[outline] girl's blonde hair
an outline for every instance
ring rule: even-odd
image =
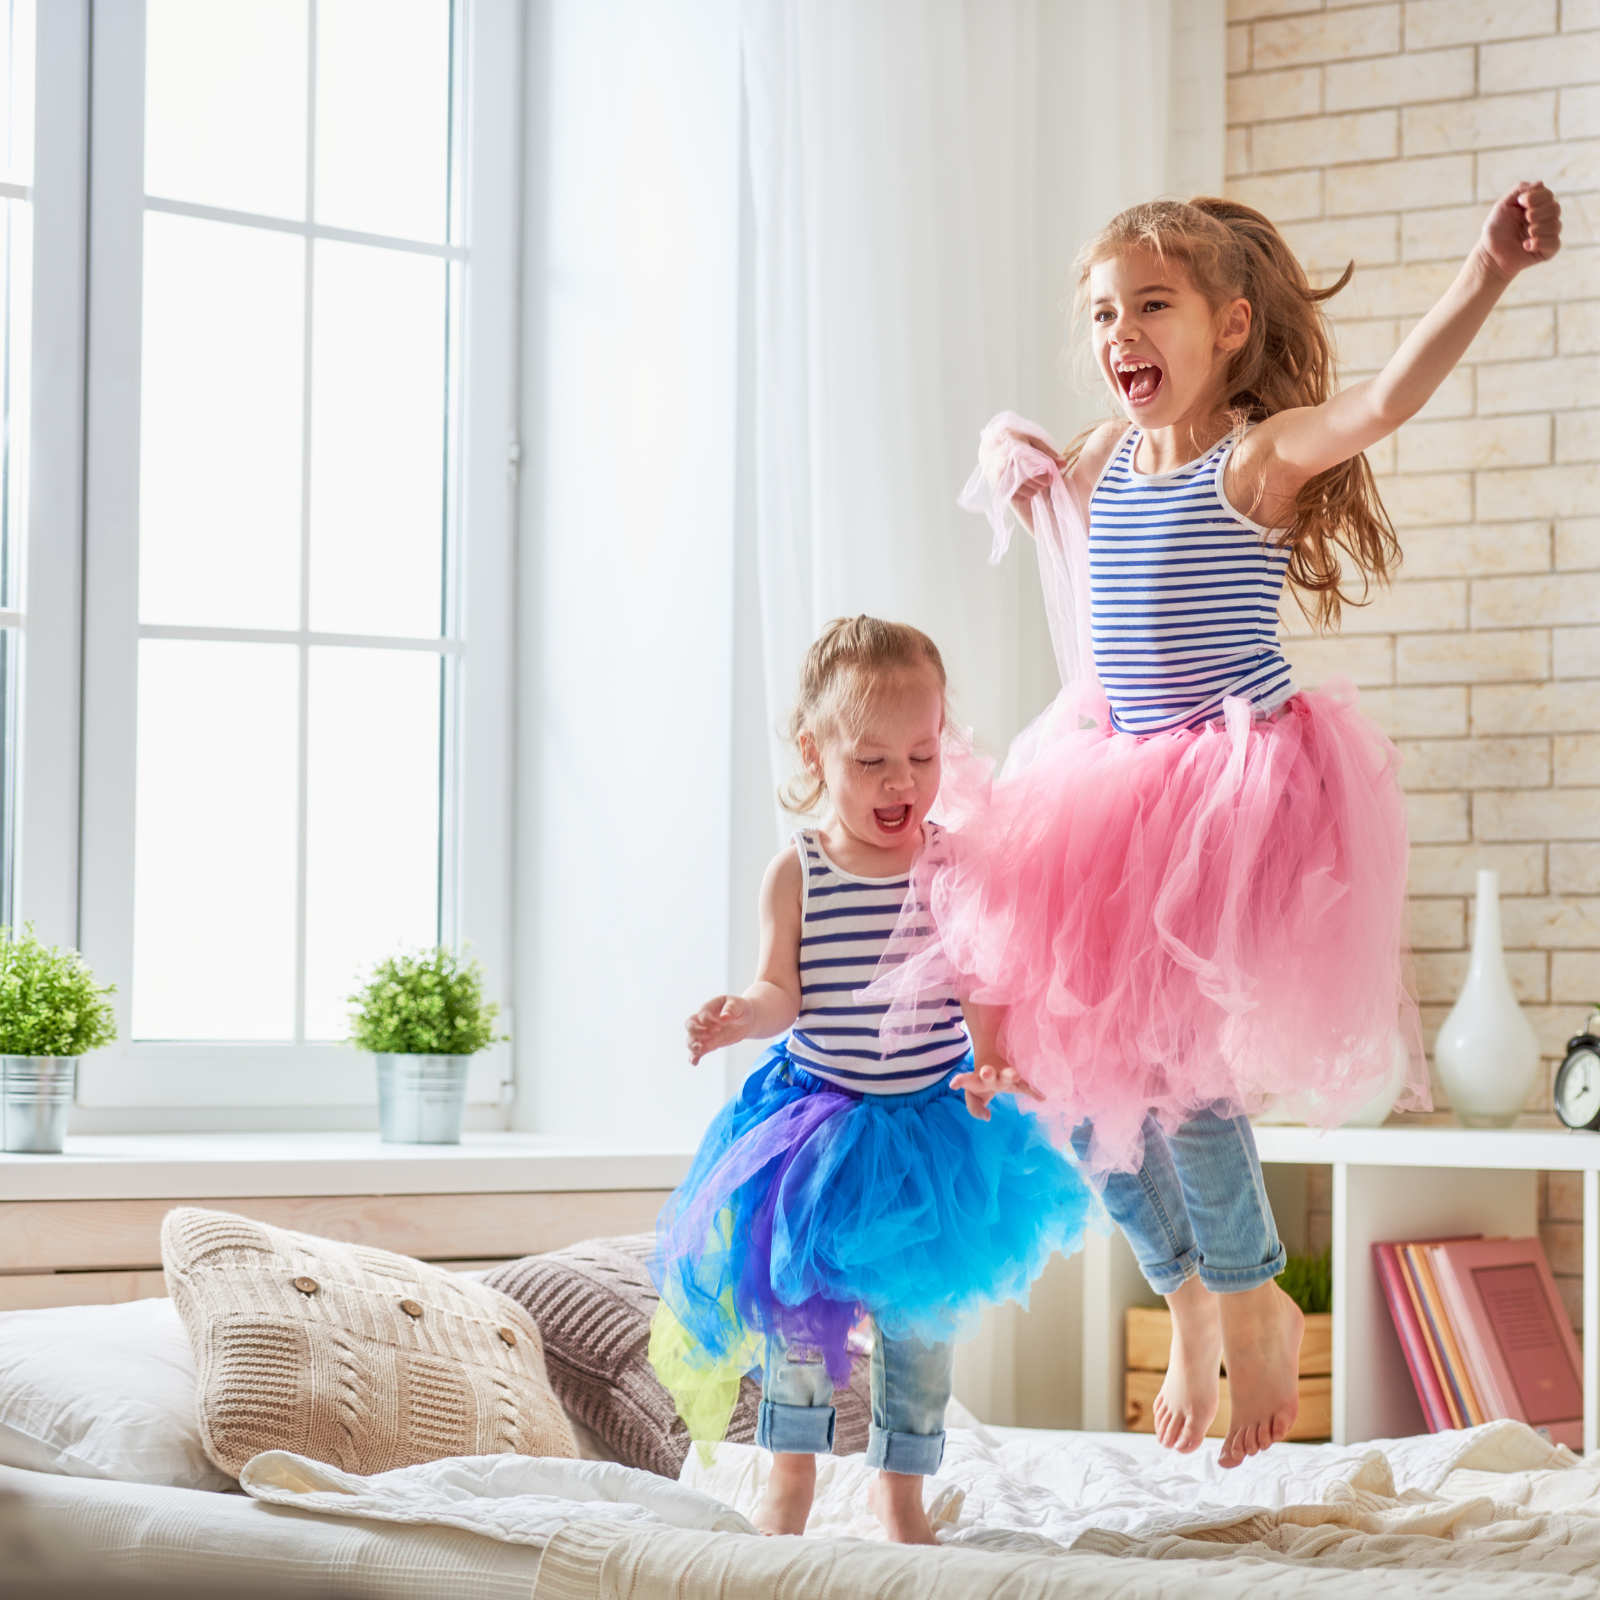
[[[798,751],[801,733],[809,733],[819,746],[843,722],[849,722],[861,712],[883,676],[922,671],[930,673],[944,702],[947,687],[945,670],[938,648],[927,635],[911,625],[860,615],[832,620],[808,650],[801,669],[800,691],[784,732]],[[779,789],[780,804],[797,815],[814,812],[827,792],[820,772],[803,771]],[[949,720],[946,702],[943,720]]]
[[[1094,265],[1140,246],[1183,263],[1195,288],[1217,308],[1242,297],[1253,309],[1248,337],[1230,359],[1226,374],[1226,404],[1237,430],[1289,408],[1322,405],[1333,393],[1334,355],[1322,304],[1351,281],[1353,262],[1329,288],[1314,289],[1284,239],[1265,214],[1235,201],[1201,196],[1188,202],[1155,201],[1124,210],[1079,250],[1074,320],[1087,311],[1089,274]],[[1372,581],[1386,583],[1401,560],[1398,542],[1363,453],[1311,478],[1299,491],[1288,539],[1292,551],[1287,574],[1302,608],[1320,629],[1337,625],[1342,603],[1362,604]],[[1341,589],[1341,551],[1362,574],[1362,600]],[[1069,445],[1067,463],[1075,461],[1092,428]]]

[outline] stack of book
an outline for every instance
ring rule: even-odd
[[[1373,1245],[1378,1273],[1429,1431],[1468,1427],[1501,1417],[1524,1421],[1549,1439],[1581,1451],[1583,1405],[1580,1350],[1539,1240],[1468,1238]]]

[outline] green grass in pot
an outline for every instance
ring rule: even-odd
[[[494,1032],[498,1006],[483,999],[483,973],[477,961],[463,962],[454,952],[439,946],[429,951],[391,957],[379,962],[366,985],[348,998],[355,1009],[351,1012],[351,1043],[358,1049],[378,1054],[471,1055],[509,1036]]]
[[[1285,1269],[1275,1281],[1306,1315],[1330,1312],[1332,1297],[1331,1268],[1331,1246],[1318,1253],[1287,1256]]]
[[[110,1044],[116,1037],[113,1011],[108,998],[115,988],[97,986],[92,972],[76,951],[43,945],[29,924],[20,931],[0,927],[0,1056],[73,1058]]]

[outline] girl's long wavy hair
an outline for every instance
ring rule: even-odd
[[[833,619],[810,647],[802,665],[800,691],[784,732],[797,751],[801,734],[808,731],[819,746],[856,717],[887,680],[917,673],[927,674],[944,700],[944,722],[949,723],[946,674],[940,653],[930,637],[911,625],[861,615]],[[779,791],[780,803],[789,811],[801,815],[816,812],[827,792],[821,774],[807,771],[789,780]]]
[[[1241,297],[1251,304],[1249,337],[1228,363],[1224,403],[1237,431],[1286,409],[1323,404],[1333,394],[1334,354],[1322,304],[1350,282],[1353,263],[1331,287],[1315,289],[1273,223],[1259,211],[1232,200],[1200,196],[1188,202],[1160,200],[1124,210],[1081,248],[1076,261],[1075,324],[1087,321],[1089,275],[1094,265],[1140,246],[1183,263],[1195,288],[1217,309]],[[1337,626],[1342,604],[1365,604],[1372,583],[1388,583],[1401,558],[1398,541],[1363,453],[1311,478],[1299,491],[1287,539],[1292,550],[1287,575],[1302,609],[1320,630]],[[1362,574],[1360,599],[1341,586],[1348,565]],[[1075,461],[1092,428],[1068,446],[1067,463]]]

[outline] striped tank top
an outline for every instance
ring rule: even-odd
[[[1231,506],[1222,485],[1234,438],[1230,435],[1197,460],[1166,474],[1140,474],[1133,469],[1141,430],[1131,428],[1107,464],[1090,498],[1091,631],[1096,669],[1118,731],[1143,734],[1197,727],[1219,716],[1225,697],[1249,699],[1263,716],[1280,706],[1296,691],[1276,636],[1278,605],[1291,551]]]
[[[872,983],[910,887],[910,874],[888,879],[864,878],[843,872],[825,856],[816,830],[802,830],[793,835],[803,871],[802,920],[799,957],[800,1009],[787,1043],[790,1058],[807,1071],[856,1093],[895,1094],[914,1092],[936,1083],[965,1058],[970,1046],[955,993],[925,993],[918,1001],[918,1021],[927,1021],[926,1031],[887,1041],[880,1039],[880,1026],[889,1004],[857,1004],[854,993]],[[937,838],[937,824],[925,823],[931,847]]]

